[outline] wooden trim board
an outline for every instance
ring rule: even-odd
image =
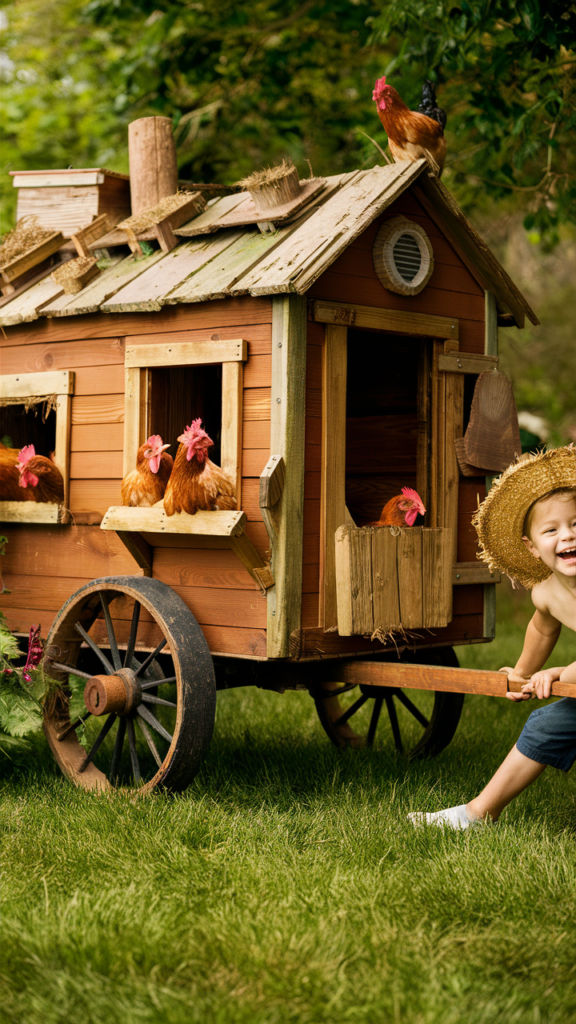
[[[459,323],[458,318],[391,310],[375,307],[344,303],[338,303],[321,300],[311,300],[309,309],[312,320],[329,324],[379,330],[396,333],[405,333],[442,339],[458,340],[459,332]]]
[[[62,395],[70,395],[74,393],[74,371],[64,370],[4,375],[0,375],[0,398],[25,398],[39,396],[49,396],[53,394]]]
[[[11,523],[44,523],[56,524],[62,521],[62,506],[50,503],[38,503],[30,501],[19,502],[15,501],[0,501],[0,522]]]
[[[267,654],[269,658],[288,657],[290,652],[290,634],[301,625],[304,485],[305,446],[306,350],[306,300],[296,295],[273,297],[272,316],[272,389],[270,454],[282,456],[285,464],[285,481],[276,516],[277,534],[272,546],[271,570],[276,583],[267,592]]]
[[[179,343],[167,343],[144,345],[127,345],[125,351],[125,366],[146,368],[218,363],[247,360],[247,342],[242,339],[219,341],[198,341]]]
[[[325,344],[323,352],[322,421],[321,535],[320,544],[321,573],[320,584],[320,620],[325,630],[337,627],[336,573],[335,536],[336,530],[347,522],[347,511],[345,501],[346,443],[347,334],[347,327],[328,324],[325,329]]]
[[[438,361],[438,368],[440,372],[445,372],[465,374],[480,374],[484,372],[498,367],[498,357],[494,355],[468,354],[466,353],[457,352],[453,353],[440,354]]]
[[[100,529],[121,532],[180,534],[191,534],[199,536],[234,537],[243,533],[247,520],[245,513],[241,511],[213,511],[209,512],[199,511],[193,516],[186,513],[178,513],[168,518],[163,506],[144,507],[111,506],[105,514]]]

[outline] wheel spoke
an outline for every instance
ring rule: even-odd
[[[177,704],[173,702],[165,700],[149,694],[145,694],[142,696],[142,700],[147,703],[157,704],[173,708],[177,708]]]
[[[364,703],[368,700],[368,696],[363,695],[355,701],[337,720],[333,722],[333,727],[338,727],[348,721]]]
[[[78,770],[80,773],[84,772],[93,759],[111,728],[116,718],[116,714],[110,714],[102,729],[100,731],[91,749],[84,759]]]
[[[142,691],[146,691],[165,684],[168,683],[172,683],[176,682],[176,677],[174,676],[172,677],[164,678],[157,680],[141,684]]]
[[[122,668],[122,663],[119,652],[117,642],[112,623],[107,595],[101,591],[99,595],[103,611],[110,648],[115,671]]]
[[[141,607],[140,602],[135,601],[133,611],[129,641],[126,649],[124,661],[124,667],[130,667],[134,653],[138,628]]]
[[[157,764],[161,768],[162,766],[162,760],[159,754],[151,734],[145,722],[144,722],[140,716],[137,720],[140,728],[143,734]]]
[[[140,704],[137,708],[137,714],[141,717],[157,732],[171,744],[173,736],[169,733],[148,708]]]
[[[168,640],[163,639],[159,644],[155,650],[149,655],[145,661],[140,664],[139,668],[135,671],[135,676],[139,676],[148,666],[161,651],[165,647]]]
[[[385,698],[396,749],[399,752],[403,752],[403,747],[396,710],[392,695],[386,695]]]
[[[402,690],[398,690],[394,692],[398,699],[425,729],[430,724],[428,719],[424,716],[412,701],[404,694]]]
[[[114,781],[117,777],[121,759],[122,752],[126,731],[126,718],[121,718],[119,722],[110,769],[110,780],[114,785]]]
[[[84,716],[78,717],[75,721],[71,723],[61,732],[56,737],[59,742],[62,742],[68,735],[82,724],[91,716],[91,712],[87,712]]]
[[[100,649],[93,640],[78,622],[74,623],[74,627],[81,636],[96,655],[107,670],[107,674],[113,675],[115,671],[112,665]]]
[[[383,703],[383,698],[379,697],[374,699],[374,706],[371,717],[366,743],[367,747],[372,747]]]
[[[66,665],[62,663],[56,662],[48,658],[46,664],[46,668],[52,668],[62,672],[75,675],[81,678],[87,679],[92,678],[90,674],[79,670],[75,667]]]
[[[131,760],[134,781],[138,784],[141,780],[141,776],[137,754],[135,737],[134,720],[130,718],[127,721],[127,727]]]

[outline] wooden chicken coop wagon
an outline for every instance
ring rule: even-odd
[[[48,671],[60,685],[46,709],[46,734],[63,772],[85,787],[104,786],[123,778],[179,790],[189,783],[211,738],[217,689],[250,684],[274,690],[309,688],[322,722],[335,744],[372,742],[381,708],[398,750],[435,754],[449,742],[458,722],[464,691],[505,693],[506,681],[481,672],[464,678],[453,651],[458,645],[489,641],[494,635],[494,577],[476,558],[476,537],[470,519],[485,494],[486,475],[504,466],[458,464],[455,442],[466,435],[477,380],[497,366],[497,327],[539,322],[521,294],[423,160],[300,182],[291,200],[263,211],[246,191],[197,192],[182,215],[131,234],[114,225],[102,236],[89,224],[102,215],[97,205],[76,235],[100,258],[99,275],[74,294],[65,293],[46,271],[1,300],[2,395],[13,402],[52,396],[50,415],[33,421],[37,449],[52,450],[66,482],[63,505],[0,501],[6,548],[2,609],[12,630],[23,635],[37,622],[48,639]],[[122,507],[119,487],[147,435],[157,432],[176,452],[176,438],[193,417],[201,417],[215,443],[211,456],[236,480],[237,510],[167,516],[163,507]],[[412,528],[367,528],[403,486],[418,490],[427,511]],[[68,715],[67,684],[70,672],[86,681],[84,717],[94,742],[88,756]],[[176,189],[174,181],[152,195],[131,152],[131,188],[148,207]],[[16,448],[31,439],[25,433],[12,439]]]

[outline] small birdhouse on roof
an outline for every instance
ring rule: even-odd
[[[44,507],[29,501],[28,517],[11,501],[0,501],[6,521],[28,522],[35,543],[46,523],[61,524],[62,551],[69,531],[93,531],[91,565],[76,568],[91,578],[110,574],[111,544],[127,545],[134,569],[173,584],[199,621],[213,654],[254,658],[317,659],[393,649],[392,637],[421,632],[415,645],[452,645],[490,638],[493,625],[489,596],[495,579],[476,559],[476,536],[470,520],[485,492],[485,475],[502,467],[459,461],[455,443],[463,438],[478,459],[471,432],[482,429],[480,409],[492,409],[491,436],[499,440],[499,461],[515,457],[511,403],[476,401],[474,423],[468,423],[477,379],[498,367],[497,329],[539,322],[519,290],[423,159],[316,179],[299,179],[294,167],[250,180],[241,189],[192,184],[179,194],[175,163],[162,195],[148,193],[143,178],[162,160],[163,118],[153,124],[131,129],[132,216],[155,209],[154,223],[119,220],[76,241],[99,260],[100,274],[72,295],[64,291],[50,265],[1,299],[3,402],[53,393],[52,369],[67,371],[67,392],[56,402],[56,458],[65,482],[65,503]],[[121,480],[134,470],[140,446],[153,435],[177,455],[179,440],[193,420],[200,420],[212,444],[209,457],[233,482],[236,508],[169,515],[163,505],[131,508],[120,503]],[[406,490],[417,493],[426,512],[399,525],[376,527],[385,505]],[[5,403],[0,435],[10,435],[15,449],[27,443],[26,419]],[[50,612],[27,608],[44,622],[62,603],[55,593]]]

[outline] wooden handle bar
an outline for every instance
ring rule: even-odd
[[[346,683],[403,688],[410,688],[505,697],[507,692],[520,692],[522,684],[508,681],[506,675],[501,672],[389,662],[355,660],[343,663],[338,669],[338,681]],[[552,696],[565,696],[576,697],[576,684],[555,681],[552,686]]]

